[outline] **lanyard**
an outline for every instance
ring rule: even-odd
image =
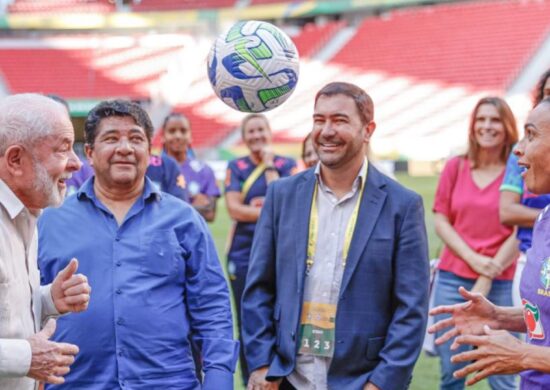
[[[252,186],[261,175],[262,175],[266,168],[264,163],[262,162],[257,166],[243,184],[242,190],[241,190],[243,202],[246,197],[249,191]]]
[[[309,232],[306,265],[308,273],[314,263],[314,258],[317,240],[318,230],[318,219],[317,198],[319,183],[315,185],[313,196],[309,224]],[[366,178],[367,174],[368,160],[365,159],[362,170],[364,170],[364,175],[365,179],[360,182],[359,195],[354,208],[347,225],[344,238],[344,244],[342,254],[342,266],[345,267],[351,244],[353,234],[356,224],[360,205],[365,186]]]

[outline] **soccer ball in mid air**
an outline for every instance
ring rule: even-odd
[[[210,51],[207,61],[209,79],[216,94],[224,103],[237,110],[244,112],[261,112],[270,110],[282,104],[293,92],[297,83],[299,71],[299,58],[297,50],[291,39],[282,31],[270,23],[258,21],[237,22],[228,31],[217,38]]]

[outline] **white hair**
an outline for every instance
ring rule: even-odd
[[[19,94],[9,96],[0,100],[0,156],[4,155],[8,147],[15,144],[20,144],[24,146],[32,146],[38,141],[48,136],[54,130],[54,124],[58,121],[60,117],[59,113],[67,115],[62,106],[51,98],[39,94],[29,93]]]

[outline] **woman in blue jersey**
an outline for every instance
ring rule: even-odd
[[[240,327],[240,303],[245,284],[251,247],[256,223],[259,217],[268,184],[282,177],[291,175],[296,170],[296,164],[294,160],[274,154],[271,143],[272,139],[270,125],[264,114],[249,114],[242,120],[241,127],[242,140],[249,150],[249,155],[230,161],[228,166],[225,183],[225,199],[229,214],[235,223],[229,238],[228,269],[238,320]],[[246,384],[248,380],[248,371],[242,347],[241,350],[241,364],[243,379]]]

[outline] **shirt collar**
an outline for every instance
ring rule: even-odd
[[[0,179],[0,203],[6,210],[12,220],[16,218],[25,208],[25,205],[21,201],[4,181]]]
[[[365,158],[357,176],[354,180],[351,192],[355,192],[359,188],[361,184],[365,182],[367,176],[368,166],[368,162],[367,158]],[[323,181],[321,176],[320,171],[321,162],[318,162],[315,168],[314,172],[317,178],[317,181],[321,190],[325,192],[333,192],[326,185]]]
[[[151,181],[146,175],[145,177],[145,182],[142,197],[143,201],[153,197],[157,200],[160,200],[162,197],[162,192]],[[96,197],[93,185],[95,179],[95,175],[86,181],[80,188],[77,192],[77,197],[80,201],[84,196],[92,200],[96,200]]]

